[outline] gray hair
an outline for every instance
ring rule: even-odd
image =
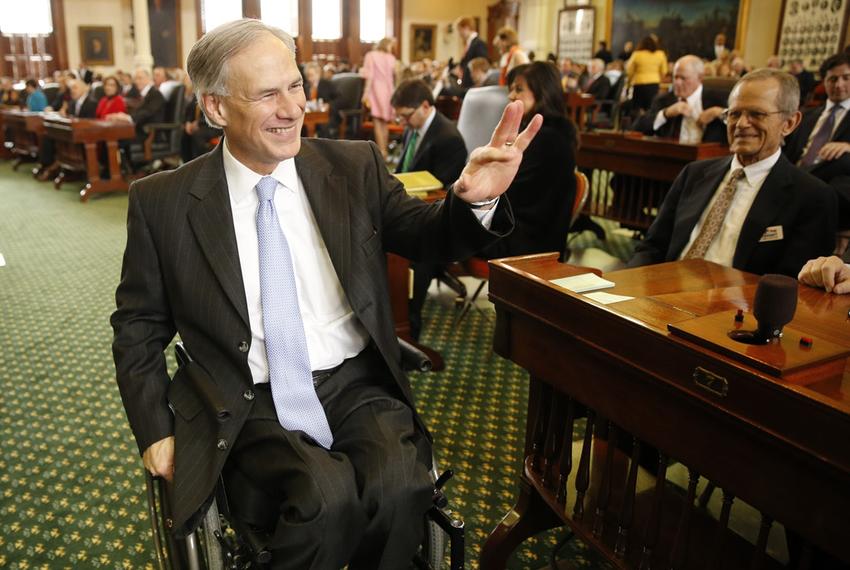
[[[779,110],[783,112],[786,117],[792,115],[798,110],[800,101],[800,91],[799,84],[796,78],[789,73],[773,68],[761,68],[750,72],[736,82],[731,91],[729,97],[729,101],[736,93],[742,84],[749,82],[757,81],[774,80],[779,86],[779,92],[776,103]]]
[[[605,63],[602,59],[598,58],[594,58],[589,61],[588,66],[589,70],[593,73],[597,73],[601,72],[605,70]]]
[[[677,60],[675,65],[685,66],[698,75],[698,76],[703,77],[705,72],[705,65],[702,59],[697,56],[688,54],[681,57]]]
[[[281,29],[266,24],[259,20],[251,19],[241,19],[223,24],[208,32],[192,47],[187,60],[187,70],[199,99],[205,94],[228,95],[227,84],[227,64],[230,59],[265,34],[270,34],[281,40],[294,56],[296,51],[294,39]]]

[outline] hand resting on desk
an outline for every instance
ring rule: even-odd
[[[825,288],[827,292],[839,294],[850,293],[850,266],[846,265],[838,256],[820,257],[808,261],[801,270],[798,276],[799,281],[808,285]]]

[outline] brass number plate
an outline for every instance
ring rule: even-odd
[[[719,397],[726,397],[728,393],[728,381],[724,378],[717,375],[701,367],[697,367],[694,371],[693,376],[694,381],[697,386]]]

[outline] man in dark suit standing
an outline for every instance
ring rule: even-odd
[[[434,107],[433,93],[422,80],[408,80],[398,85],[390,101],[398,117],[405,123],[404,148],[396,172],[427,171],[434,175],[445,187],[449,187],[460,175],[466,162],[467,153],[464,141],[456,126]],[[442,272],[443,265],[418,261],[411,266],[414,272],[412,297],[409,301],[409,317],[412,337],[418,341],[421,330],[421,314],[431,280]]]
[[[430,438],[415,409],[409,383],[401,368],[388,295],[385,251],[420,260],[443,261],[465,257],[512,229],[510,206],[500,195],[506,190],[542,121],[538,116],[519,134],[522,107],[509,105],[488,146],[476,151],[443,202],[429,205],[408,195],[387,171],[375,145],[365,142],[299,138],[306,101],[292,37],[259,21],[245,19],[226,24],[204,35],[191,50],[187,67],[208,122],[224,129],[224,139],[215,150],[176,170],[136,181],[129,194],[127,246],[112,319],[117,382],[146,469],[173,481],[173,522],[177,533],[190,529],[221,473],[233,493],[251,486],[264,496],[273,516],[255,523],[269,530],[274,568],[406,568],[422,537],[424,513],[431,504]],[[163,351],[177,332],[195,361],[169,382]],[[218,406],[231,412],[224,422],[216,418]]]
[[[787,140],[784,151],[789,160],[829,184],[838,193],[839,207],[839,229],[844,230],[850,228],[850,111],[850,54],[840,53],[829,57],[821,66],[821,73],[828,99],[825,105],[806,110],[803,115],[800,126]],[[839,246],[839,250],[843,251],[843,247]]]
[[[470,17],[463,17],[458,20],[456,26],[459,36],[464,43],[464,52],[462,57],[458,66],[461,79],[461,88],[466,89],[473,87],[473,80],[471,72],[468,65],[471,60],[478,57],[488,58],[488,51],[486,43],[480,39],[476,30],[474,20]]]
[[[808,259],[831,253],[834,243],[836,199],[834,193],[821,181],[793,166],[780,152],[780,143],[799,123],[799,90],[793,77],[779,70],[763,69],[752,72],[737,82],[730,95],[727,126],[732,156],[693,163],[685,167],[672,186],[644,240],[639,244],[628,266],[637,266],[681,259],[700,258],[754,273],[780,273],[795,277]]]
[[[704,65],[701,59],[692,55],[686,55],[677,60],[673,70],[673,92],[659,94],[654,100],[649,111],[642,119],[638,129],[646,134],[675,139],[682,143],[721,142],[726,143],[726,127],[719,118],[726,103],[720,96],[705,89],[702,83],[704,72]]]

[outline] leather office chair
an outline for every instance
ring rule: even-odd
[[[489,259],[474,257],[461,262],[460,274],[477,278],[481,281],[470,299],[464,299],[460,311],[454,321],[457,327],[475,303],[489,279]],[[579,216],[587,200],[589,193],[589,183],[587,178],[581,171],[574,170],[576,192],[574,200],[571,205],[570,228]],[[563,262],[569,258],[570,250],[566,242],[559,256]]]
[[[359,134],[360,126],[364,80],[359,74],[351,72],[345,72],[334,75],[331,80],[333,81],[338,93],[338,98],[332,103],[332,110],[338,123],[338,139],[353,138]],[[331,121],[332,126],[335,121]]]
[[[190,570],[243,570],[265,567],[271,560],[271,553],[265,545],[265,534],[235,514],[221,478],[198,529],[183,539],[177,539],[169,532],[170,508],[165,480],[153,477],[145,469],[149,515],[159,569]],[[450,547],[450,570],[464,570],[464,522],[450,515],[446,508],[448,503],[441,488],[452,475],[451,470],[438,475],[436,462],[433,458],[431,474],[434,484],[433,504],[427,514],[425,539],[414,561],[415,567],[429,570],[441,567],[445,558],[446,546]],[[433,363],[426,354],[402,339],[398,339],[401,351],[403,370],[429,372]],[[240,496],[248,498],[252,507],[269,503],[260,492],[241,484]],[[179,341],[174,349],[179,366],[183,366],[193,360]]]
[[[457,126],[464,140],[468,153],[479,147],[487,144],[508,103],[508,92],[505,87],[497,86],[490,86],[469,89],[464,98],[460,109]]]
[[[184,92],[185,88],[182,84],[173,88],[166,103],[165,112],[165,121],[161,123],[150,123],[144,126],[147,136],[142,144],[133,143],[130,148],[130,161],[135,165],[149,165],[150,170],[159,170],[150,166],[154,161],[173,162],[172,166],[178,166],[181,154],[181,140],[183,132],[183,119],[185,104]]]

